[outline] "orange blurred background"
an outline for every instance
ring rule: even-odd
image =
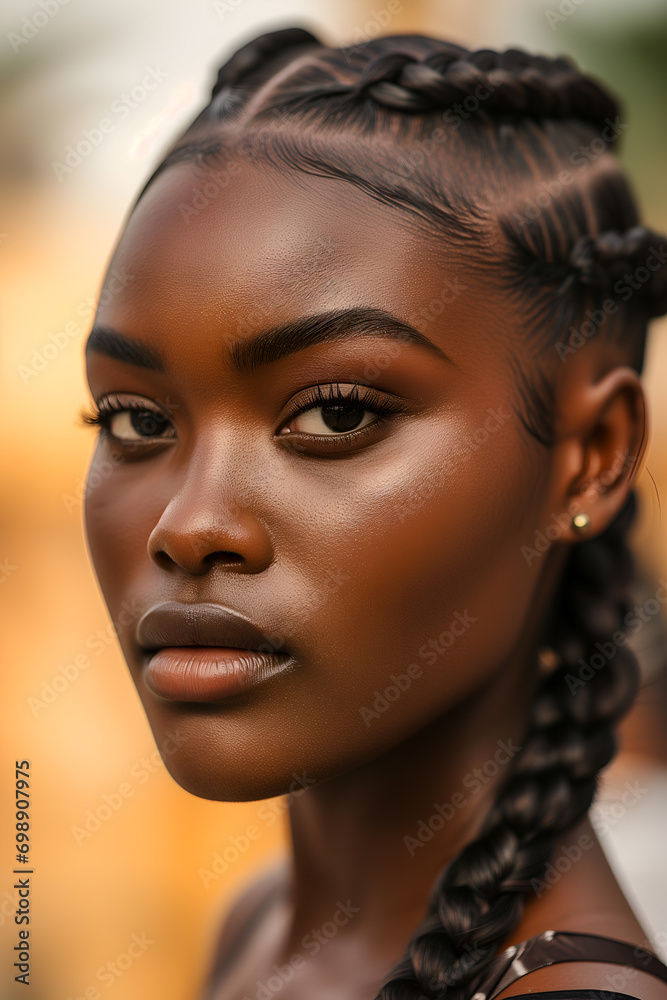
[[[386,32],[424,31],[475,47],[518,47],[571,55],[624,97],[628,122],[621,158],[633,179],[648,224],[667,232],[667,197],[664,189],[667,15],[665,3],[581,0],[553,19],[563,4],[516,0],[455,2],[403,0],[397,13],[386,15],[388,1],[279,0],[103,2],[48,0],[32,3],[9,1],[2,8],[0,124],[2,307],[2,542],[0,564],[4,648],[0,783],[0,984],[3,999],[24,996],[11,968],[18,929],[13,921],[14,760],[31,761],[32,1000],[74,1000],[90,989],[126,999],[195,997],[221,915],[250,874],[286,849],[285,813],[278,799],[271,824],[257,815],[262,803],[228,804],[200,800],[179,788],[158,759],[148,723],[113,636],[86,550],[81,500],[94,434],[77,426],[76,412],[87,399],[81,353],[104,270],[129,204],[168,144],[206,102],[219,65],[245,40],[273,27],[302,24],[337,45],[372,35],[380,22]],[[667,498],[667,326],[663,318],[652,326],[645,377],[652,413],[652,441],[639,489],[643,501],[636,546],[652,579],[667,577],[667,526],[660,515],[660,499]],[[654,767],[658,788],[648,820],[648,859],[661,848],[666,808],[664,713],[667,709],[660,663],[646,666],[647,679],[634,720],[626,723],[626,769]],[[107,115],[114,102],[156,66],[164,77],[71,172],[57,174],[52,165]],[[646,924],[667,932],[666,875],[648,870],[634,878]],[[637,840],[627,819],[615,827],[619,855]],[[215,856],[229,848],[227,869],[209,878]],[[253,822],[262,833],[246,850],[242,834]],[[134,935],[144,942],[139,958],[124,958]],[[99,811],[98,829],[84,835],[84,823]]]

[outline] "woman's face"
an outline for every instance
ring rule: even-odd
[[[346,183],[242,163],[224,188],[207,185],[200,169],[188,163],[172,167],[154,181],[128,222],[110,266],[95,323],[131,339],[162,363],[149,368],[139,349],[125,361],[109,354],[109,336],[87,352],[87,376],[96,403],[111,395],[151,413],[116,413],[93,455],[86,498],[86,531],[94,565],[128,665],[169,772],[185,789],[209,799],[254,799],[286,792],[297,775],[322,780],[374,759],[478,691],[500,670],[519,640],[545,559],[526,560],[521,546],[534,546],[536,530],[550,526],[549,453],[527,435],[517,415],[518,395],[509,359],[517,319],[494,290],[410,223],[406,213],[379,203]],[[182,674],[171,694],[150,681],[149,656],[136,633],[141,615],[163,601],[212,603],[236,610],[256,624],[287,667],[238,692],[192,701]],[[252,366],[233,363],[255,339],[286,324],[273,354],[265,341]],[[413,326],[432,346],[408,338],[391,320]],[[378,309],[389,315],[379,323],[346,310]],[[340,317],[306,327],[305,319],[334,310]],[[358,382],[358,400],[342,403]]]

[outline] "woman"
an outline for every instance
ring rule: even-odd
[[[101,428],[86,505],[86,535],[105,599],[113,618],[124,601],[138,612],[118,638],[168,770],[181,786],[201,797],[236,802],[288,794],[294,858],[250,887],[226,920],[207,985],[207,998],[395,998],[618,994],[652,1000],[667,996],[667,973],[617,885],[586,817],[598,775],[614,754],[613,725],[633,701],[637,664],[627,645],[632,562],[625,539],[634,514],[633,482],[647,443],[645,401],[640,379],[647,319],[667,309],[663,238],[642,226],[612,148],[624,126],[614,99],[564,60],[466,49],[425,36],[394,36],[343,49],[326,48],[308,31],[287,28],[244,45],[221,69],[209,104],[172,148],[139,195],[110,263],[133,279],[101,304],[85,352],[95,410],[82,416]],[[176,726],[182,741],[164,747]]]

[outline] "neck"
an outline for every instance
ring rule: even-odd
[[[495,797],[523,741],[532,689],[516,651],[482,693],[438,719],[385,754],[352,771],[309,787],[289,806],[293,849],[293,911],[287,951],[296,951],[306,934],[332,920],[341,903],[354,913],[344,933],[364,938],[368,949],[380,949],[379,965],[399,959],[412,932],[425,918],[433,885],[440,870],[478,836]],[[523,684],[509,684],[508,672],[524,673]],[[534,675],[535,648],[531,650],[531,671]]]
[[[536,680],[536,661],[545,615],[553,598],[566,551],[555,555],[535,590],[520,637],[482,689],[388,751],[361,766],[309,787],[289,805],[293,849],[289,927],[282,954],[303,950],[304,937],[325,926],[335,928],[336,942],[326,953],[358,966],[359,948],[363,949],[365,968],[374,967],[380,977],[403,956],[410,937],[426,917],[433,886],[443,868],[476,839],[524,741]],[[347,920],[336,913],[342,906],[349,912]]]

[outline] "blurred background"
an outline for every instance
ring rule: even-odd
[[[473,47],[518,47],[571,56],[624,97],[626,129],[621,154],[649,225],[667,232],[664,162],[667,151],[667,3],[663,0],[469,0],[466,4],[443,0],[264,0],[106,0],[5,0],[0,11],[0,259],[2,266],[2,541],[0,551],[3,659],[0,788],[0,993],[4,999],[26,995],[13,978],[16,893],[13,887],[13,771],[15,758],[32,762],[32,1000],[66,1000],[91,996],[176,998],[196,996],[221,915],[250,874],[286,849],[285,811],[277,800],[268,822],[258,803],[224,804],[196,799],[171,780],[159,758],[137,695],[117,648],[85,548],[81,501],[94,432],[77,427],[76,412],[87,399],[81,354],[103,274],[128,206],[167,146],[205,104],[219,65],[250,37],[277,27],[303,24],[333,44],[356,42],[380,33],[430,32]],[[644,683],[637,706],[624,726],[624,753],[605,776],[598,808],[607,852],[644,922],[651,946],[667,957],[667,873],[662,862],[667,814],[667,750],[664,657],[643,656]],[[649,597],[667,574],[667,524],[660,512],[667,494],[667,332],[662,319],[652,326],[645,376],[653,416],[650,451],[639,487],[642,508],[635,543],[647,571]],[[111,111],[115,128],[66,172],[53,166]],[[158,83],[122,115],[112,108],[152,70]],[[632,806],[622,799],[625,783],[640,774],[645,789]],[[243,833],[252,823],[262,832],[245,851]],[[651,630],[665,628],[658,615]]]

